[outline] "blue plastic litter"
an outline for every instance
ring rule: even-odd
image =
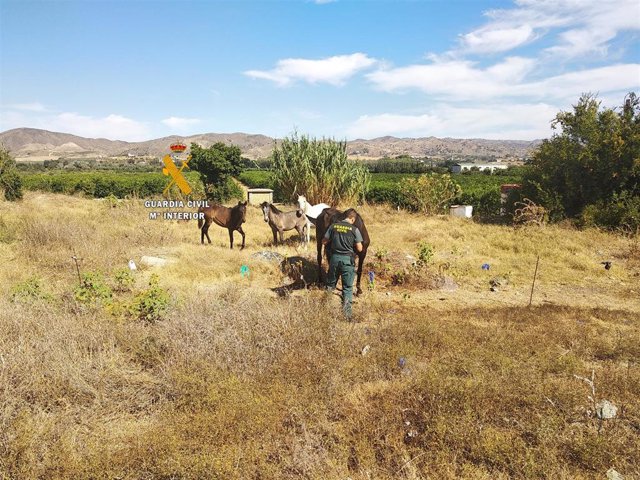
[[[240,271],[240,273],[242,277],[249,276],[249,267],[246,265],[242,265]]]
[[[488,263],[484,263],[481,268],[483,269],[481,270],[488,270],[490,269],[490,265]]]

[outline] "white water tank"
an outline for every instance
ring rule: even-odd
[[[465,218],[472,218],[473,205],[452,205],[450,208],[450,215],[453,216]]]

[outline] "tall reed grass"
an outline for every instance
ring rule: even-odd
[[[305,195],[308,201],[315,204],[323,202],[335,205],[360,201],[364,199],[370,180],[370,174],[362,164],[349,160],[346,151],[346,141],[339,141],[324,138],[320,140],[294,132],[292,136],[284,139],[274,147],[273,158],[273,175],[275,187],[283,193],[285,197],[293,199],[296,194]]]

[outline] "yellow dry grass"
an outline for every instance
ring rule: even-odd
[[[299,290],[281,299],[273,290],[289,282],[278,266],[251,256],[265,250],[314,259],[315,248],[298,249],[296,239],[274,249],[270,231],[257,208],[248,208],[247,249],[229,251],[227,231],[211,226],[212,245],[201,246],[195,222],[150,221],[141,201],[122,201],[113,209],[106,202],[73,197],[28,193],[22,203],[0,203],[0,478],[307,478],[311,479],[460,478],[603,478],[610,467],[629,478],[640,475],[640,305],[640,265],[638,241],[593,230],[578,231],[558,226],[521,230],[445,217],[426,218],[381,207],[361,207],[372,238],[371,258],[385,251],[415,255],[420,239],[433,244],[435,256],[428,270],[452,276],[459,288],[453,291],[389,285],[380,276],[374,288],[355,301],[355,324],[340,319],[338,298],[316,290]],[[167,317],[152,325],[122,314],[117,308],[77,303],[72,293],[77,281],[72,255],[81,258],[81,271],[101,271],[110,283],[116,270],[132,259],[138,263],[135,290],[142,290],[153,272],[173,298]],[[11,299],[16,287],[36,275],[47,298]],[[601,421],[594,416],[594,403],[607,399],[619,408],[616,419]],[[536,255],[541,260],[532,309],[527,307]],[[162,256],[172,262],[163,267],[144,267],[141,256]],[[489,278],[506,275],[510,283],[497,292],[489,291]],[[584,379],[594,373],[596,397]],[[128,293],[114,294],[114,303],[126,303]],[[242,264],[250,266],[249,278],[239,275]],[[599,262],[614,261],[608,272]]]

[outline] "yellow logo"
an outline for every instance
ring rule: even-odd
[[[351,231],[352,230],[351,227],[344,225],[334,224],[333,227],[333,229],[339,233],[346,233]]]
[[[166,195],[170,188],[175,184],[179,187],[183,194],[187,195],[191,193],[192,189],[182,173],[183,168],[188,168],[188,163],[191,158],[190,154],[182,163],[181,167],[178,169],[170,155],[166,155],[163,159],[164,166],[163,170],[163,174],[167,176],[171,176],[172,179],[163,191],[163,195]]]

